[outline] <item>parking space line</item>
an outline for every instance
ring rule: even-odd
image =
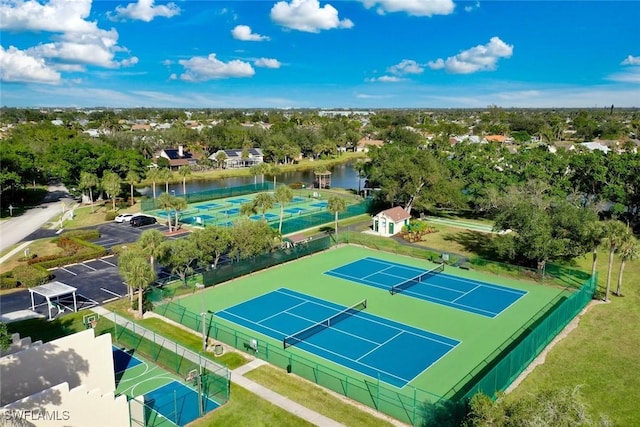
[[[116,267],[116,264],[111,263],[111,262],[106,261],[103,259],[99,259],[99,261],[100,261],[114,267]]]
[[[113,295],[117,297],[116,299],[119,298],[123,297],[123,296],[116,293],[112,291],[101,287],[100,289],[105,292],[109,294]]]
[[[90,266],[86,264],[82,263],[79,265],[83,265],[83,266],[88,268],[92,270],[93,271],[97,271],[97,269]]]
[[[74,272],[63,267],[58,267],[61,269],[75,276],[77,276],[77,273]]]

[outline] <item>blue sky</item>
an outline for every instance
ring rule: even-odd
[[[23,107],[97,107],[272,108],[483,108],[493,104],[503,107],[640,107],[640,42],[637,36],[640,5],[638,1],[574,1],[334,0],[230,1],[175,0],[171,3],[151,0],[0,0],[0,53],[1,105]]]

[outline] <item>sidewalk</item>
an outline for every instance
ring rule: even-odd
[[[265,363],[267,363],[260,360],[255,360],[231,372],[231,381],[236,384],[248,390],[275,405],[317,426],[328,427],[339,427],[344,425],[335,421],[305,407],[267,388],[244,377],[245,373]],[[116,322],[120,326],[130,329],[131,321],[120,316],[100,306],[91,308],[91,310],[103,317]],[[219,365],[203,357],[177,344],[177,349],[181,352],[183,356],[194,363],[205,362],[205,368],[210,363],[215,370]],[[160,338],[162,347],[172,351],[176,351],[176,344],[156,333],[154,336]],[[152,335],[155,333],[137,324],[135,326],[135,332],[144,335]]]

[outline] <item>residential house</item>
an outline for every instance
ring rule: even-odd
[[[411,215],[405,211],[402,207],[397,206],[380,212],[373,217],[373,229],[374,233],[384,237],[390,237],[400,232],[404,226],[408,225]]]
[[[264,156],[262,150],[259,148],[251,148],[247,149],[234,149],[220,150],[212,154],[209,159],[215,162],[217,162],[221,156],[220,153],[224,153],[223,167],[227,169],[245,168],[260,164],[264,162]]]
[[[483,138],[488,142],[492,142],[505,143],[507,138],[503,135],[488,135]]]
[[[197,162],[201,156],[196,153],[192,153],[184,148],[181,144],[177,149],[173,148],[161,150],[156,156],[156,158],[160,158],[160,157],[168,159],[171,170],[177,170],[181,167],[186,165],[193,166],[197,164]]]

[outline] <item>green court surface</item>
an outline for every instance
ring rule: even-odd
[[[180,222],[192,225],[206,225],[231,226],[233,222],[241,218],[247,218],[239,212],[242,205],[252,201],[258,193],[253,193],[192,203],[178,213]],[[284,205],[283,220],[289,219],[315,213],[326,210],[327,201],[322,198],[327,195],[319,191],[301,190],[293,190],[294,198]],[[280,218],[280,205],[276,202],[274,207],[263,213],[259,212],[251,216],[251,219],[257,220],[263,218],[269,222],[277,222]],[[175,212],[160,208],[144,212],[146,214],[158,217],[160,221],[166,220],[168,215],[175,221]],[[273,195],[273,191],[266,194]]]
[[[207,310],[220,311],[281,288],[285,288],[348,307],[366,298],[369,303],[365,311],[371,314],[459,341],[457,346],[419,375],[405,387],[413,387],[442,397],[458,384],[469,380],[469,373],[507,348],[513,337],[520,334],[522,328],[550,308],[550,302],[569,290],[449,267],[445,269],[446,274],[463,278],[502,286],[526,292],[522,297],[495,317],[489,317],[402,294],[391,295],[387,290],[324,274],[328,271],[364,258],[370,257],[424,269],[430,269],[436,265],[426,261],[360,247],[347,245],[319,253],[214,287],[193,295],[174,301],[194,313],[201,313]],[[284,352],[292,352],[355,378],[363,378],[363,374],[295,347],[282,350],[282,342],[213,315],[213,322],[230,327]],[[410,347],[398,351],[413,352]],[[373,382],[380,379],[368,378]]]

